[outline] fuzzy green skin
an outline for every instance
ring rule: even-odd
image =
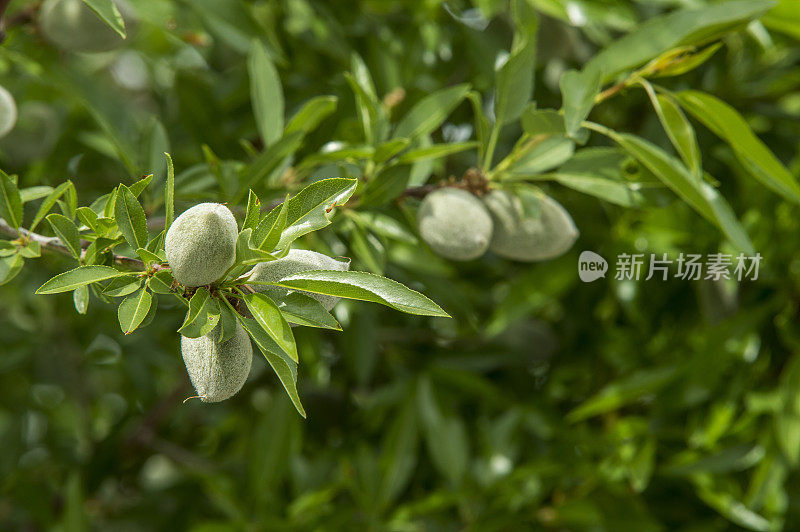
[[[323,254],[311,251],[296,249],[291,249],[285,257],[274,261],[259,263],[248,273],[251,281],[274,282],[286,276],[305,271],[314,270],[331,270],[344,271],[349,270],[349,261],[340,261]],[[283,288],[260,285],[252,285],[253,289],[271,296],[282,297],[292,291]],[[336,297],[299,291],[319,301],[329,312],[340,299]]]
[[[187,287],[193,287],[207,285],[219,280],[234,263],[236,242],[238,235],[237,223],[231,211],[225,205],[214,203],[203,203],[190,208],[175,219],[167,232],[165,243],[166,256],[175,280]]]
[[[109,27],[81,0],[46,0],[41,7],[39,13],[39,26],[44,37],[62,50],[81,52],[102,52],[114,49],[122,45],[125,41],[122,37]],[[130,9],[126,3],[117,0],[115,3],[123,16],[128,32],[133,24],[134,18]]]
[[[218,326],[209,334],[199,338],[189,338],[181,336],[181,349],[184,362],[191,381],[198,395],[205,402],[220,402],[233,396],[241,389],[247,379],[251,368],[253,353],[250,337],[238,321],[235,336],[222,344],[213,339],[219,336],[220,327]]]
[[[524,216],[521,200],[508,191],[494,190],[483,199],[494,220],[494,232],[490,248],[496,254],[509,259],[526,262],[532,262],[553,259],[567,252],[577,239],[579,233],[570,215],[558,202],[547,196],[540,197],[540,216],[536,218]]]
[[[477,197],[464,190],[453,188],[442,188],[427,195],[421,204],[418,214],[418,225],[421,236],[434,252],[447,259],[458,261],[467,261],[476,259],[483,255],[488,248],[493,230],[493,222],[487,210]]]
[[[7,135],[13,128],[17,119],[17,109],[15,101],[13,97],[4,87],[0,86],[0,137]]]
[[[17,111],[16,123],[12,130],[0,140],[1,161],[13,167],[22,167],[33,161],[44,158],[50,153],[58,140],[60,133],[60,120],[58,114],[51,106],[39,101],[26,101],[20,105]]]

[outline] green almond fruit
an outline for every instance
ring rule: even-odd
[[[81,0],[45,0],[39,11],[39,26],[44,37],[56,46],[66,51],[81,52],[102,52],[112,50],[122,45],[126,41],[120,35],[106,24]],[[135,23],[136,17],[127,2],[115,0],[115,4],[125,20],[126,28],[128,34]]]
[[[250,280],[264,282],[274,282],[286,276],[305,271],[314,270],[329,270],[344,271],[349,270],[350,262],[338,260],[323,254],[311,251],[298,249],[291,249],[286,256],[278,260],[259,263],[248,273]],[[252,285],[253,289],[271,296],[282,297],[292,291],[284,288],[261,285]],[[329,312],[340,299],[336,297],[299,291],[319,301]]]
[[[233,396],[243,387],[251,369],[253,353],[250,337],[237,320],[235,335],[224,343],[217,342],[221,329],[219,325],[207,335],[197,338],[188,338],[181,335],[181,345],[182,357],[192,384],[203,402],[220,402]]]
[[[567,252],[577,239],[579,233],[569,213],[555,200],[543,194],[539,198],[539,216],[525,215],[521,199],[510,192],[502,190],[494,190],[484,197],[484,203],[494,219],[494,231],[490,248],[496,254],[509,259],[526,262],[542,261],[555,258]]]
[[[465,190],[447,187],[439,189],[427,195],[421,203],[418,213],[418,227],[421,236],[434,252],[447,259],[458,261],[467,261],[479,258],[488,250],[493,230],[493,222],[486,208],[476,196]]]
[[[187,287],[193,287],[207,285],[219,280],[234,263],[238,233],[237,223],[232,213],[226,206],[216,203],[201,203],[187,210],[174,220],[166,234],[165,245],[166,256],[175,280]]]
[[[12,95],[4,87],[0,86],[0,137],[3,137],[11,131],[16,123],[17,119],[17,109],[15,101]]]

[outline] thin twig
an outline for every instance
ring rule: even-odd
[[[35,241],[44,249],[57,252],[68,256],[72,256],[70,250],[56,237],[49,237],[21,228],[17,231],[2,218],[0,218],[0,232],[13,238],[22,237],[30,241]],[[146,270],[145,265],[141,260],[116,254],[114,254],[114,262],[136,270]],[[84,251],[90,245],[89,241],[81,240],[81,246]]]

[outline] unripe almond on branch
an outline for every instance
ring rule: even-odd
[[[445,258],[458,261],[466,261],[476,259],[484,254],[489,245],[493,229],[492,220],[487,210],[478,198],[465,190],[449,187],[439,189],[427,195],[421,203],[418,214],[418,224],[420,235],[435,253]]]
[[[349,270],[350,261],[341,261],[317,252],[297,249],[291,249],[286,256],[278,260],[259,263],[248,273],[250,280],[264,282],[272,282],[277,281],[283,277],[308,270],[331,270],[344,271]],[[341,298],[325,295],[301,292],[319,301],[329,312]],[[268,295],[285,296],[290,290],[272,286],[260,285],[252,285],[253,289]]]
[[[237,320],[235,336],[220,344],[217,340],[221,330],[219,325],[207,335],[197,338],[188,338],[181,335],[181,346],[182,356],[190,379],[199,397],[205,402],[217,402],[225,400],[236,394],[242,387],[247,379],[251,368],[253,353],[250,337]]]
[[[234,263],[236,243],[238,232],[236,220],[230,210],[225,205],[214,203],[201,203],[189,209],[176,218],[167,232],[165,243],[166,257],[176,281],[188,287],[207,285],[219,280]]]
[[[4,87],[0,86],[0,137],[2,137],[9,133],[13,128],[17,119],[17,109],[15,101],[13,97]]]
[[[69,51],[86,52],[102,52],[111,50],[120,46],[124,43],[124,39],[106,24],[81,0],[46,0],[42,5],[39,11],[39,26],[44,37],[59,48]],[[135,17],[131,8],[126,2],[115,0],[115,4],[124,18],[128,32],[135,22]]]
[[[494,221],[494,232],[490,247],[493,252],[503,257],[524,262],[542,261],[558,257],[570,249],[578,237],[579,233],[569,213],[555,200],[543,194],[539,198],[539,216],[531,216],[524,213],[522,200],[510,192],[502,190],[494,190],[484,197],[484,201]]]

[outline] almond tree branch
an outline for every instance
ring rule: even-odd
[[[0,233],[7,235],[14,239],[22,237],[30,241],[35,241],[44,249],[57,252],[71,257],[72,255],[68,248],[56,237],[49,237],[21,228],[17,231],[2,218],[0,218]],[[116,254],[114,254],[114,261],[116,264],[123,265],[135,270],[146,270],[145,265],[141,260]],[[82,240],[81,245],[85,252],[90,242]]]

